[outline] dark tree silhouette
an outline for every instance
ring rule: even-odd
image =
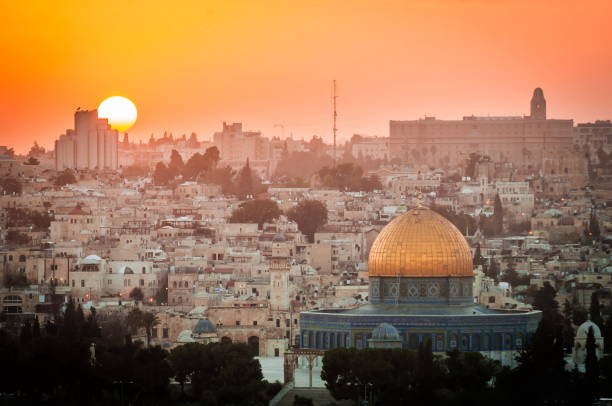
[[[296,206],[290,209],[287,213],[287,217],[291,220],[296,222],[301,232],[308,238],[311,243],[314,239],[314,233],[327,222],[327,208],[323,203],[317,200],[303,200]]]
[[[282,213],[276,202],[268,199],[263,200],[252,200],[241,203],[238,208],[234,210],[230,218],[230,223],[257,223],[259,228],[262,229],[264,223],[270,222],[279,217]]]

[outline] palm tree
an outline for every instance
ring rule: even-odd
[[[150,344],[151,334],[152,327],[153,328],[159,324],[159,320],[156,315],[150,312],[144,312],[142,315],[141,321],[142,325],[145,329],[146,334],[147,338],[147,346],[148,348]]]

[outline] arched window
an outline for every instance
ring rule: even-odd
[[[176,288],[177,286],[177,282],[175,281],[173,281],[173,287]]]
[[[19,258],[19,262],[26,262],[26,256],[24,255],[20,255]]]
[[[3,304],[22,304],[23,301],[21,297],[16,295],[9,295],[3,298]]]

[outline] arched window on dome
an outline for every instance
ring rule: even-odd
[[[524,339],[524,334],[522,333],[518,333],[517,332],[515,341],[516,343],[516,348],[519,349],[523,349],[524,347],[525,340]]]

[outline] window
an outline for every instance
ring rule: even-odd
[[[3,304],[20,304],[23,302],[22,298],[16,295],[10,295],[3,298]]]
[[[144,279],[140,279],[140,286],[145,286],[145,282]]]
[[[280,327],[280,319],[276,319],[276,327]]]
[[[279,357],[280,355],[280,353],[279,348],[275,348],[274,351],[274,355],[275,357]]]
[[[75,287],[75,280],[72,280],[72,287]]]
[[[81,280],[81,287],[85,287],[85,280]]]
[[[257,326],[258,324],[257,320],[254,320],[253,322],[253,326]]]
[[[236,326],[240,326],[240,320],[236,320]]]
[[[158,334],[158,329],[155,327],[153,327],[151,331],[151,337],[153,338],[157,338]]]
[[[162,331],[162,337],[164,338],[168,338],[168,334],[169,330],[168,328],[163,328]]]

